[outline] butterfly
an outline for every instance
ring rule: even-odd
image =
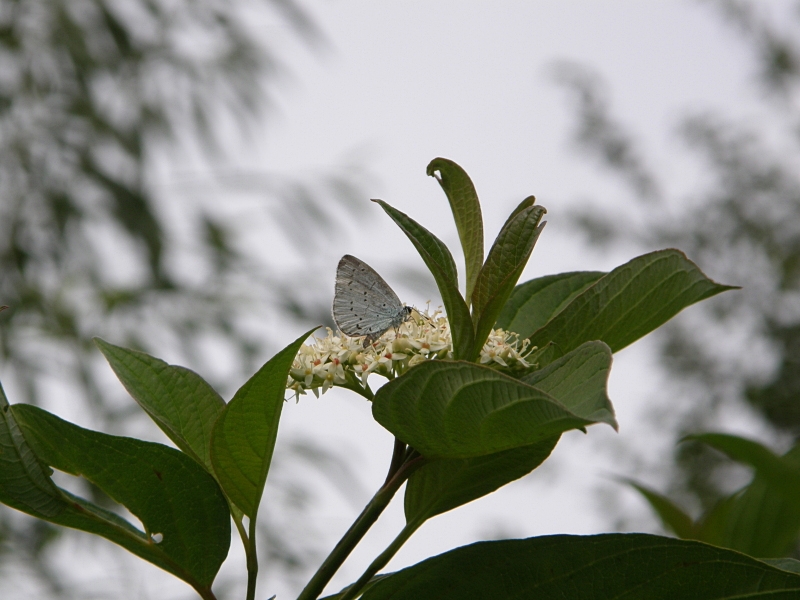
[[[413,308],[402,304],[397,295],[376,271],[359,259],[350,255],[344,255],[340,261],[337,268],[334,297],[332,310],[334,322],[342,332],[351,337],[366,336],[362,346],[366,347],[390,328],[395,328],[410,318]]]

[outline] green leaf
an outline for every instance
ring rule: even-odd
[[[800,505],[797,494],[800,471],[800,446],[796,446],[784,456],[777,456],[760,444],[743,438],[722,434],[705,434],[689,438],[710,444],[735,459],[755,467],[756,475],[751,484],[729,497],[723,499],[706,514],[698,525],[698,539],[760,557],[776,557],[785,556],[795,544],[800,534]]]
[[[557,352],[566,353],[588,340],[603,340],[615,353],[666,322],[685,307],[735,287],[718,284],[710,280],[679,250],[663,250],[640,256],[613,270],[579,295],[545,325],[536,331],[530,338],[532,344],[542,348],[553,341],[553,349],[538,359],[544,365],[555,357]]]
[[[539,223],[546,210],[540,206],[528,206],[511,218],[499,233],[478,276],[472,296],[473,320],[477,324],[475,328],[475,341],[472,358],[476,360],[487,337],[502,311],[526,265],[544,225]]]
[[[134,399],[177,446],[213,473],[210,456],[211,431],[216,420],[225,407],[225,402],[213,388],[196,373],[183,367],[170,365],[145,353],[116,346],[96,337],[95,342],[124,386]]]
[[[468,458],[490,454],[533,444],[571,429],[583,427],[596,422],[592,415],[599,414],[603,407],[579,402],[570,410],[555,398],[543,391],[491,369],[467,362],[430,361],[418,365],[402,376],[388,383],[378,390],[373,403],[373,416],[382,425],[400,439],[409,444],[427,458]]]
[[[726,454],[731,458],[737,461],[754,467],[759,475],[777,490],[784,494],[789,499],[800,503],[800,470],[791,460],[777,455],[760,443],[741,437],[727,434],[715,433],[707,433],[688,436],[683,439],[703,442]]]
[[[679,537],[683,539],[698,539],[696,536],[694,522],[692,518],[665,496],[632,480],[626,479],[621,480],[626,483],[638,491],[648,502],[657,514],[666,528],[672,531]]]
[[[454,357],[459,358],[468,358],[472,350],[474,335],[473,325],[468,306],[458,290],[456,266],[451,254],[444,243],[426,229],[405,214],[380,200],[372,200],[381,206],[407,236],[417,250],[436,281],[449,321],[453,341]]]
[[[535,205],[536,204],[536,200],[535,196],[531,195],[523,200],[509,215],[506,220],[504,224],[501,228],[501,232],[506,229],[509,225],[516,217],[519,213]]]
[[[558,434],[539,442],[479,457],[459,459],[436,459],[423,466],[410,477],[406,490],[405,509],[407,522],[420,522],[490,493],[502,486],[527,474],[540,465],[549,455],[559,438]],[[611,404],[605,391],[611,363],[610,349],[600,342],[590,342],[541,370],[522,380],[540,391],[547,393],[565,408],[594,422],[602,421],[616,427]]]
[[[601,341],[585,342],[579,347],[545,367],[522,378],[523,382],[549,394],[569,410],[594,422],[605,422],[618,431],[618,425],[615,418],[613,407],[607,395],[607,384],[612,362],[612,354],[610,348]]]
[[[301,345],[316,328],[305,333],[271,359],[239,389],[218,419],[212,432],[211,447],[211,458],[217,478],[228,496],[250,519],[255,519],[271,462],[284,400],[288,373]]]
[[[728,548],[761,558],[786,556],[794,546],[800,531],[800,510],[795,501],[788,500],[757,478],[751,484],[738,492],[721,500],[701,518],[695,527],[695,538],[704,542]]]
[[[607,273],[601,272],[571,272],[537,278],[516,286],[494,326],[518,333],[521,338],[528,338],[538,329],[544,325],[570,303],[573,299]]]
[[[557,435],[534,444],[483,456],[465,459],[443,459],[433,460],[413,473],[408,481],[405,494],[405,516],[408,523],[415,522],[419,524],[430,518],[489,494],[510,482],[525,476],[547,459],[561,436]]]
[[[484,257],[483,241],[483,224],[480,204],[473,184],[466,172],[453,161],[442,158],[437,158],[429,163],[426,171],[428,175],[436,178],[447,196],[454,218],[465,257],[466,289],[465,298],[469,304],[478,274],[482,266]]]
[[[1,384],[0,387],[0,501],[12,507],[37,517],[45,519],[55,517],[64,510],[64,502],[59,490],[50,478],[51,471],[41,463],[28,444],[11,410]]]
[[[30,447],[41,462],[61,471],[86,478],[127,509],[141,521],[148,534],[164,536],[158,543],[123,519],[86,501],[60,490],[63,510],[54,516],[43,517],[52,522],[98,534],[121,545],[130,551],[186,581],[198,589],[209,587],[227,554],[230,542],[230,517],[227,503],[217,483],[197,462],[177,450],[159,444],[105,434],[81,428],[34,406],[17,404],[10,409]]]
[[[738,553],[701,543],[643,534],[606,534],[594,536],[576,536],[560,535],[526,539],[475,543],[434,557],[377,581],[363,596],[363,600],[461,600],[491,598],[534,598],[538,600],[562,600],[566,598],[668,600],[732,600],[736,599],[785,600],[800,598],[800,576]]]
[[[774,558],[772,559],[762,559],[763,562],[779,569],[800,575],[800,561],[790,558]]]

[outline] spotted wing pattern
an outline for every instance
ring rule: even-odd
[[[396,327],[408,318],[410,310],[403,305],[396,294],[376,271],[359,259],[350,255],[344,255],[338,264],[333,305],[333,317],[336,324],[342,332],[351,337],[367,336],[367,340],[374,340],[391,327]]]

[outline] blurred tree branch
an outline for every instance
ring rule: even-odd
[[[174,204],[150,184],[153,159],[189,147],[216,163],[234,124],[240,135],[259,122],[269,104],[269,92],[281,70],[279,52],[263,30],[269,25],[289,30],[306,47],[325,41],[315,23],[297,1],[179,0],[0,0],[0,303],[11,307],[0,316],[0,351],[3,379],[17,391],[16,401],[40,403],[54,384],[91,402],[90,418],[113,429],[129,426],[130,406],[116,407],[102,387],[108,368],[99,360],[91,339],[98,335],[158,354],[167,338],[177,346],[190,366],[202,360],[200,342],[213,339],[220,352],[233,353],[232,363],[245,374],[270,344],[239,317],[253,313],[263,295],[276,310],[295,305],[294,317],[305,320],[315,302],[299,298],[262,257],[249,253],[237,244],[241,232],[220,215],[196,203],[180,207],[178,224],[168,209]],[[301,183],[272,175],[258,192],[292,215],[285,228],[330,229],[332,216],[318,205],[321,192],[339,206],[348,204],[358,186],[352,172]],[[53,596],[72,595],[48,565],[47,547],[58,532],[37,522],[4,512],[0,516],[0,566],[8,573],[10,559],[32,563]],[[309,548],[288,548],[273,521],[269,537],[280,542],[269,551],[289,576],[303,567]],[[203,178],[225,188],[225,181],[210,168]]]

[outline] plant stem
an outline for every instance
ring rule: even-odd
[[[350,600],[356,596],[369,582],[377,573],[381,569],[391,560],[400,548],[411,536],[418,528],[421,523],[413,522],[406,525],[392,542],[369,566],[358,580],[346,590],[339,600]]]
[[[217,600],[216,597],[213,593],[210,588],[206,588],[202,589],[195,588],[198,593],[203,600]]]
[[[400,468],[403,464],[405,459],[407,445],[398,438],[395,438],[393,454],[390,465],[384,485],[386,485]]]
[[[237,516],[239,515],[232,515],[236,528],[239,534],[243,544],[246,554],[249,554],[249,548],[250,544],[248,536],[243,526],[242,519]]]
[[[250,518],[249,525],[249,534],[248,538],[249,542],[246,546],[246,551],[248,578],[246,600],[255,600],[255,595],[258,570],[258,564],[256,546],[256,516],[255,514]]]
[[[388,505],[394,495],[410,475],[423,464],[424,458],[418,455],[412,455],[377,492],[325,560],[300,594],[296,600],[316,600],[330,580],[352,551]]]

